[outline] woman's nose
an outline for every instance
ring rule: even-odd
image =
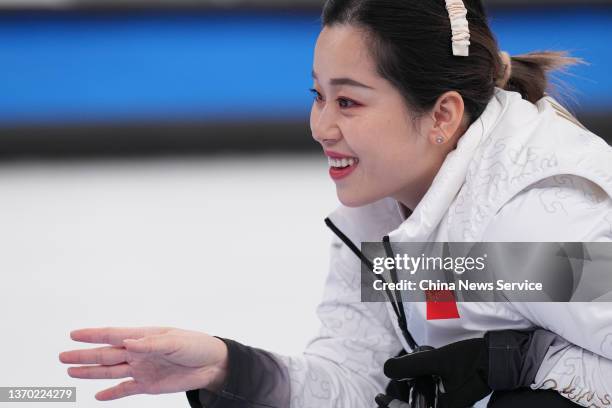
[[[325,146],[332,145],[341,139],[341,134],[333,116],[333,112],[330,112],[327,107],[325,107],[317,112],[313,112],[311,115],[311,127],[312,137],[322,145]]]

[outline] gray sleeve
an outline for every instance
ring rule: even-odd
[[[530,386],[531,389],[547,389],[557,391],[564,397],[579,405],[586,407],[609,407],[612,403],[612,360],[576,345],[570,343],[561,337],[557,336],[547,352],[533,382]],[[605,345],[601,348],[609,351]]]
[[[289,407],[290,393],[290,382],[287,368],[276,356],[267,351],[243,345],[235,341],[221,338],[226,344],[228,348],[228,377],[220,392],[214,393],[205,389],[187,390],[187,398],[192,408],[255,408],[259,407],[284,408]]]
[[[514,331],[487,332],[489,347],[489,385],[494,390],[509,390],[524,387],[529,387],[534,390],[540,389],[557,391],[564,397],[584,407],[609,407],[612,403],[612,361],[604,357],[569,342],[559,335],[544,329],[538,329],[532,332]]]
[[[550,346],[559,337],[555,334],[543,329],[537,329],[533,331],[508,330],[489,332],[486,336],[489,352],[489,374],[488,383],[492,390],[511,390],[522,387],[527,387],[532,384],[541,365],[545,358]]]

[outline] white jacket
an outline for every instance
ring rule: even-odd
[[[612,241],[612,149],[600,138],[582,127],[549,96],[534,105],[516,93],[497,89],[483,114],[461,138],[456,149],[449,154],[427,193],[407,220],[398,202],[389,198],[358,208],[340,207],[328,216],[353,242],[378,241],[388,234],[391,241],[547,241],[554,242]],[[383,391],[388,381],[382,370],[384,362],[408,346],[403,339],[390,303],[360,303],[360,260],[335,236],[331,246],[330,270],[323,300],[317,310],[322,326],[319,333],[308,345],[301,357],[276,356],[290,368],[291,408],[372,407],[374,396]],[[612,306],[603,303],[458,303],[460,318],[428,321],[425,316],[425,303],[404,303],[409,329],[418,343],[437,347],[468,338],[481,337],[489,330],[524,329],[536,326],[555,332],[572,344],[560,341],[551,347],[531,388],[554,388],[583,406],[607,406],[612,398]]]

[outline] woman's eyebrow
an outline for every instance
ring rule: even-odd
[[[329,83],[333,86],[339,86],[344,85],[351,86],[360,87],[368,89],[375,89],[372,87],[352,79],[350,78],[344,77],[342,78],[332,78]],[[316,73],[312,70],[312,78],[317,79]]]

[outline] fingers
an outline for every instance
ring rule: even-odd
[[[62,363],[71,364],[90,364],[113,365],[128,361],[127,360],[127,351],[122,347],[109,346],[103,347],[81,350],[73,350],[60,353],[59,358]]]
[[[164,333],[170,330],[170,328],[164,327],[142,327],[134,328],[112,327],[104,327],[102,328],[87,328],[75,330],[70,333],[71,338],[76,341],[88,343],[111,344],[109,345],[121,346],[124,339],[137,339],[146,336],[160,334]]]
[[[124,378],[132,376],[131,367],[127,364],[117,364],[119,365],[107,366],[91,366],[73,367],[69,367],[67,371],[70,376],[75,378],[92,379],[109,379]]]
[[[432,350],[428,351],[423,351],[405,355],[400,357],[392,358],[386,361],[384,365],[384,372],[386,376],[392,379],[399,380],[409,379],[427,375],[440,374],[438,368],[436,350]]]
[[[155,335],[142,338],[137,340],[131,339],[126,339],[123,344],[129,352],[144,353],[155,353],[164,354],[171,353],[177,350],[179,346],[176,336],[165,335],[161,335]]]
[[[100,401],[105,401],[112,400],[128,396],[137,394],[142,392],[140,384],[133,380],[129,380],[121,383],[113,387],[104,390],[99,392],[95,396],[95,398]]]

